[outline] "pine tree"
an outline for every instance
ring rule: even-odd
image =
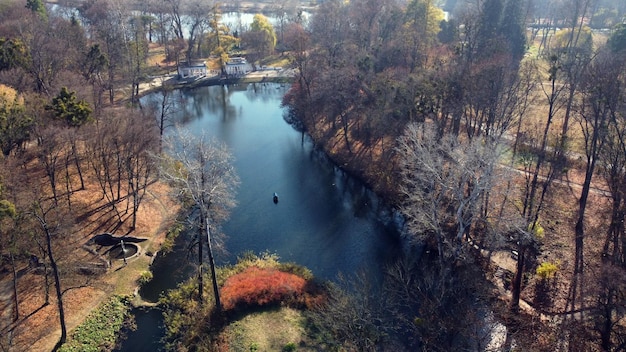
[[[609,39],[607,43],[610,49],[614,52],[618,52],[626,50],[626,24],[618,24]]]
[[[46,110],[52,110],[54,113],[56,118],[66,121],[68,125],[75,127],[80,126],[91,120],[91,110],[88,103],[83,100],[78,101],[75,92],[71,92],[64,86],[57,97],[53,98],[52,103],[46,107]]]
[[[477,45],[478,55],[481,57],[490,57],[495,52],[499,52],[499,32],[500,20],[502,16],[503,8],[502,0],[486,0],[483,5],[481,13],[479,18],[477,38]]]
[[[26,8],[27,8],[33,12],[33,13],[38,15],[42,18],[47,18],[47,10],[43,1],[44,0],[27,0],[26,4]]]
[[[523,57],[526,50],[526,41],[524,25],[524,20],[522,15],[521,6],[523,2],[518,0],[508,0],[505,5],[499,31],[500,34],[508,45],[508,49],[514,61],[519,62]]]

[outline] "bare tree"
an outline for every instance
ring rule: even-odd
[[[188,28],[189,36],[186,53],[186,59],[188,64],[190,64],[194,54],[194,50],[195,46],[200,47],[204,35],[209,26],[210,15],[214,12],[213,8],[217,5],[212,2],[197,0],[191,0],[186,5],[186,9],[188,21],[186,27]]]
[[[389,324],[403,342],[407,350],[438,351],[479,351],[484,351],[490,336],[493,323],[492,319],[486,318],[487,297],[482,274],[477,266],[470,265],[466,266],[446,263],[443,267],[433,261],[426,251],[420,256],[413,255],[405,258],[399,258],[386,268],[382,291],[386,309],[392,322]],[[464,319],[457,319],[460,314]]]
[[[121,154],[119,137],[123,128],[122,120],[116,114],[112,113],[103,115],[98,124],[89,126],[91,136],[86,143],[89,163],[93,171],[97,182],[102,192],[102,199],[106,199],[111,207],[118,217],[121,223],[121,215],[116,205],[121,196],[121,185],[122,179],[119,173],[122,163],[120,155]]]
[[[552,54],[556,56],[559,63],[559,68],[564,74],[564,87],[567,91],[567,95],[561,133],[560,140],[555,151],[557,161],[561,167],[565,167],[567,160],[568,139],[570,120],[574,106],[577,92],[586,67],[592,59],[592,35],[587,28],[584,28],[584,18],[586,17],[592,2],[591,0],[569,0],[570,17],[566,42],[556,47]]]
[[[235,205],[235,190],[238,183],[238,178],[231,163],[232,156],[225,146],[209,140],[204,135],[195,136],[179,127],[174,135],[166,139],[166,154],[160,158],[160,173],[162,178],[170,183],[181,197],[191,202],[198,212],[193,225],[198,231],[197,241],[198,255],[198,300],[203,303],[203,272],[204,262],[203,245],[207,245],[213,287],[217,310],[221,312],[221,304],[215,271],[212,243],[216,240],[214,232],[211,236],[210,227],[215,228],[226,219],[229,209]]]
[[[0,250],[4,252],[8,251],[10,257],[12,272],[13,296],[14,311],[13,320],[14,322],[18,320],[20,315],[19,311],[17,281],[17,268],[15,258],[16,247],[16,242],[18,231],[15,230],[15,220],[17,213],[14,204],[2,197],[1,183],[0,185]]]
[[[71,32],[80,31],[77,24],[74,28],[67,20],[60,18],[52,18],[45,21],[34,15],[29,22],[25,20],[25,29],[22,34],[22,39],[27,45],[30,53],[28,62],[26,66],[27,71],[32,78],[37,92],[51,96],[56,89],[57,80],[61,71],[69,69],[69,62],[73,63],[75,58],[76,46],[81,44],[74,40],[68,38]]]
[[[585,226],[585,216],[587,204],[591,189],[591,182],[596,170],[596,163],[606,141],[608,126],[612,115],[616,112],[621,100],[621,81],[615,78],[620,76],[623,66],[618,63],[610,53],[604,52],[597,56],[587,69],[582,84],[583,100],[578,112],[580,117],[579,121],[584,138],[585,154],[585,176],[578,204],[577,220],[575,227],[575,257],[574,276],[570,290],[570,303],[572,310],[576,305],[576,301],[580,300],[580,308],[584,309],[584,300],[582,296],[584,268],[585,267],[584,252]]]
[[[313,326],[324,336],[325,342],[330,349],[342,349],[350,351],[376,351],[378,346],[385,345],[391,347],[396,336],[393,335],[395,323],[390,319],[388,302],[382,296],[380,287],[369,277],[364,273],[360,273],[350,278],[340,276],[337,284],[327,284],[328,299],[324,302],[306,313]],[[401,346],[395,346],[397,350],[402,350]]]
[[[279,38],[278,36],[279,42],[283,42],[284,38],[285,27],[288,23],[289,19],[294,17],[296,15],[297,7],[297,3],[293,0],[281,0],[271,6],[271,11],[274,13],[278,23],[277,23]]]
[[[147,185],[155,179],[155,169],[150,155],[158,150],[158,137],[152,115],[144,114],[137,110],[111,110],[102,116],[98,124],[88,126],[91,136],[86,143],[89,162],[102,193],[102,198],[107,200],[118,219],[120,224],[124,221],[132,204],[132,220],[131,229],[135,226],[137,212],[146,190]],[[122,209],[124,199],[126,202],[126,210]]]
[[[40,132],[38,138],[40,142],[37,155],[48,179],[52,196],[55,202],[58,202],[58,179],[61,168],[61,161],[65,155],[64,142],[60,137],[60,130],[52,127],[47,127]]]
[[[53,248],[53,238],[59,235],[61,228],[61,222],[54,219],[55,215],[54,213],[59,211],[57,205],[46,202],[40,198],[33,206],[32,215],[36,218],[45,237],[46,252],[50,263],[55,284],[55,289],[57,301],[57,307],[59,315],[59,319],[61,330],[61,335],[57,343],[54,348],[55,352],[67,340],[67,330],[65,318],[65,313],[62,295],[63,291],[61,287],[60,274]]]
[[[319,68],[324,67],[332,67],[339,64],[342,59],[345,58],[344,51],[351,46],[347,39],[348,39],[350,23],[346,7],[341,5],[341,2],[333,0],[325,2],[321,4],[316,15],[312,19],[310,25],[314,45],[319,45],[318,50],[315,51],[315,55],[319,58]]]
[[[174,126],[174,119],[180,111],[182,103],[179,92],[174,90],[171,86],[169,86],[162,80],[161,84],[157,91],[158,101],[156,98],[148,103],[148,110],[156,116],[159,135],[159,149],[161,149],[164,136],[165,130]]]
[[[124,118],[126,125],[121,136],[121,143],[123,146],[123,171],[128,181],[127,204],[132,202],[132,219],[131,228],[134,229],[136,225],[137,213],[146,191],[148,184],[154,180],[156,173],[151,155],[157,151],[157,143],[156,130],[149,126],[153,126],[150,122],[151,116],[135,113],[132,118]]]
[[[496,144],[477,140],[467,144],[461,144],[454,138],[448,136],[438,139],[435,132],[425,125],[410,124],[399,141],[400,168],[402,177],[402,193],[406,197],[403,209],[410,232],[436,246],[440,262],[462,260],[465,256],[472,239],[471,229],[482,219],[479,204],[481,194],[490,191],[496,181],[497,151]]]
[[[623,103],[615,109],[612,109],[608,126],[605,143],[598,161],[600,169],[609,189],[611,201],[610,220],[609,226],[603,249],[603,255],[609,257],[614,264],[626,267],[626,229],[624,226],[624,221],[626,217],[626,170],[623,166],[626,162],[626,111]],[[615,78],[621,81],[620,88],[624,90],[624,77],[620,76]]]
[[[590,308],[592,322],[594,323],[592,329],[598,333],[601,347],[603,351],[618,351],[626,349],[626,330],[620,322],[623,318],[626,307],[626,283],[623,277],[624,272],[623,267],[609,261],[604,261],[601,265],[600,271],[596,276],[597,284],[593,285],[593,304]]]
[[[170,21],[170,25],[173,30],[175,37],[179,39],[184,39],[184,35],[183,28],[184,25],[183,0],[165,0],[169,8],[169,13],[168,11]]]

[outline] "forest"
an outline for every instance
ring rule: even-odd
[[[412,322],[405,327],[429,350],[447,350],[459,348],[452,336],[472,334],[469,324],[451,322],[462,310],[471,321],[469,309],[457,306],[452,316],[445,311],[453,305],[448,301],[436,302],[436,297],[465,296],[471,275],[468,266],[479,265],[507,286],[504,317],[521,336],[540,336],[521,349],[542,350],[624,350],[622,312],[623,285],[619,271],[624,269],[622,179],[624,167],[623,121],[624,107],[624,9],[620,4],[591,1],[533,2],[487,0],[479,2],[456,2],[448,20],[433,1],[410,1],[405,6],[383,1],[322,3],[306,29],[295,27],[286,33],[299,74],[284,101],[290,123],[309,134],[344,166],[367,180],[379,194],[386,194],[405,216],[406,236],[435,250],[437,278],[428,283],[410,279],[411,267],[390,274],[391,292],[413,292],[395,302],[409,301],[404,307],[432,306],[431,314],[449,322],[437,329]],[[507,275],[500,272],[508,260],[514,259]],[[547,323],[531,324],[532,316],[544,318]],[[622,14],[613,20],[599,15],[603,13]],[[419,309],[412,314],[421,317],[425,313]],[[431,333],[433,345],[427,343]]]
[[[0,257],[3,305],[0,345],[3,351],[31,344],[29,332],[40,329],[46,336],[60,330],[56,350],[68,337],[65,315],[71,295],[87,287],[100,287],[107,295],[116,290],[103,281],[111,265],[82,244],[88,237],[105,231],[137,235],[145,225],[143,215],[155,193],[187,185],[192,175],[207,180],[193,157],[224,167],[206,177],[217,182],[211,194],[188,189],[183,200],[199,206],[199,233],[225,218],[237,183],[227,163],[229,157],[218,148],[191,155],[163,154],[172,140],[163,137],[175,124],[176,97],[163,81],[153,89],[160,95],[158,104],[141,106],[142,85],[194,59],[209,59],[218,71],[230,57],[243,54],[254,63],[263,64],[269,58],[288,59],[296,74],[283,102],[286,121],[311,139],[344,169],[364,181],[404,216],[403,238],[408,243],[405,256],[389,267],[379,290],[355,277],[348,290],[329,288],[330,302],[312,313],[310,319],[333,350],[484,350],[489,347],[483,329],[492,319],[507,325],[505,348],[544,351],[625,350],[626,271],[626,139],[626,3],[615,0],[447,0],[334,0],[305,4],[312,15],[304,18],[300,4],[290,1],[259,3],[259,8],[277,19],[273,25],[260,14],[248,28],[230,29],[221,22],[221,4],[195,0],[138,1],[86,0],[55,8],[39,0],[10,0],[0,3]],[[211,250],[199,235],[199,300],[203,298],[203,262]],[[31,317],[40,311],[52,311],[46,328],[36,327]],[[217,281],[211,258],[211,284],[217,293]]]

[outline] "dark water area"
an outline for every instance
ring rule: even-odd
[[[137,330],[127,333],[127,337],[115,351],[142,352],[163,351],[161,339],[164,335],[165,331],[162,325],[162,313],[159,309],[151,308],[137,308],[132,310],[137,328]]]
[[[359,182],[337,168],[305,138],[284,121],[280,102],[289,85],[267,83],[230,86],[213,86],[181,91],[181,109],[180,122],[194,134],[204,133],[226,144],[235,156],[234,164],[241,181],[237,195],[237,207],[232,210],[230,218],[222,227],[227,253],[217,254],[217,264],[234,263],[238,255],[246,251],[275,253],[285,262],[289,261],[308,267],[316,277],[334,281],[340,272],[349,276],[361,271],[377,277],[382,273],[382,267],[401,253],[400,238],[391,214],[378,200],[376,196]],[[156,259],[152,268],[154,280],[139,292],[145,300],[155,302],[161,293],[193,274],[192,258],[188,261],[184,248],[180,247],[172,253]],[[154,346],[137,342],[154,338],[154,331],[158,331],[161,322],[154,319],[154,310],[137,313],[138,330],[129,334],[128,339],[118,351],[155,351]],[[159,96],[155,94],[144,98],[146,102]],[[274,204],[273,197],[275,192],[280,200]]]
[[[149,282],[141,287],[139,293],[143,300],[154,303],[158,302],[160,295],[168,290],[175,288],[179,283],[184,281],[190,277],[195,273],[195,268],[193,264],[195,257],[191,258],[184,239],[188,234],[184,232],[180,235],[182,240],[177,241],[171,253],[164,254],[159,252],[156,257],[151,266],[151,270],[153,274],[153,279]]]
[[[267,251],[278,254],[283,261],[292,261],[310,268],[316,276],[326,279],[334,279],[339,272],[354,273],[360,270],[375,271],[379,265],[399,250],[396,229],[379,220],[387,215],[374,195],[358,181],[350,177],[337,168],[308,141],[302,142],[301,135],[284,122],[280,100],[289,86],[277,84],[250,84],[230,87],[205,87],[185,92],[187,119],[185,126],[195,133],[204,133],[227,144],[236,158],[234,164],[241,181],[237,197],[238,205],[233,210],[229,221],[224,224],[222,230],[227,237],[225,242],[229,255],[216,258],[219,263],[233,263],[238,255],[247,250],[257,253]],[[279,203],[273,204],[273,193],[279,194]]]

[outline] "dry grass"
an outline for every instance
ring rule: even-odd
[[[221,338],[228,347],[228,351],[233,352],[266,351],[280,351],[289,344],[295,344],[297,346],[297,351],[317,351],[310,343],[305,330],[305,319],[299,310],[285,307],[278,309],[253,313],[248,315],[226,327],[222,334]]]

